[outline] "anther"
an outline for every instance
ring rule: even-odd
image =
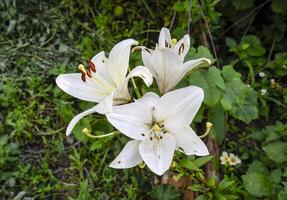
[[[178,51],[179,55],[183,53],[184,51],[184,44],[182,43],[179,48],[179,53]]]
[[[96,68],[94,63],[90,60],[89,59],[88,64],[90,68],[93,72],[96,72]]]
[[[81,77],[82,81],[86,82],[86,77],[85,72],[84,74],[81,70]]]
[[[150,137],[150,141],[152,141],[152,139],[154,138]]]
[[[92,75],[90,70],[89,69],[85,69],[86,71],[87,76],[90,78],[92,78]]]
[[[166,41],[168,40],[165,40],[165,47],[168,47],[169,45],[170,44]]]

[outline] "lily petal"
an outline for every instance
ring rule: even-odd
[[[141,162],[142,162],[142,159],[139,153],[139,145],[140,141],[134,140],[132,140],[128,142],[120,153],[112,162],[109,166],[110,167],[118,169],[123,168],[130,168],[135,166]]]
[[[132,70],[126,78],[124,82],[119,86],[117,91],[116,92],[114,101],[120,102],[118,104],[126,103],[127,102],[131,99],[128,88],[128,83],[130,78],[136,77],[140,77],[148,87],[152,84],[153,80],[153,77],[150,71],[145,67],[141,66],[138,66]]]
[[[160,32],[158,42],[159,47],[163,48],[164,47],[168,47],[171,43],[171,37],[169,29],[168,29],[164,27],[163,27]]]
[[[188,61],[183,64],[183,70],[184,74],[185,74],[196,67],[205,62],[206,63],[209,65],[211,64],[211,60],[210,60],[206,58],[201,58],[197,59]]]
[[[70,122],[66,130],[66,136],[70,135],[74,127],[79,121],[79,120],[88,115],[96,112],[94,108],[95,107],[93,107],[89,109],[81,113],[80,113],[73,118]]]
[[[151,170],[155,173],[159,175],[161,175],[166,171],[168,170],[172,161],[175,149],[175,142],[174,138],[171,134],[167,133],[166,132],[160,141],[154,140],[150,141],[149,139],[147,140],[142,141],[139,145],[139,150],[140,154],[144,161]]]
[[[191,127],[187,126],[183,126],[181,127],[166,127],[166,128],[173,136],[175,140],[176,144],[176,148],[180,148],[183,150],[186,155],[191,155],[204,156],[209,155],[209,152],[206,145],[205,144],[196,134]]]
[[[179,56],[182,62],[183,62],[185,57],[189,50],[190,46],[190,38],[188,34],[186,34],[181,40],[177,42],[174,48],[175,51]]]
[[[135,101],[138,102],[139,102],[151,108],[154,107],[160,98],[156,93],[152,92],[149,92],[147,93],[141,98]]]
[[[139,43],[138,42],[132,39],[126,39],[116,44],[112,49],[109,55],[109,61],[108,59],[109,69],[110,73],[113,80],[117,85],[120,85],[125,79],[127,72],[129,64],[130,50],[130,49],[132,45],[136,45]]]
[[[71,74],[65,74],[59,75],[56,79],[56,84],[64,91],[70,95],[80,99],[83,100],[93,102],[98,102],[102,101],[105,97],[109,95],[109,93],[98,86],[98,85],[91,81],[89,81],[89,77],[86,82],[82,81],[81,78],[81,73],[73,73]]]
[[[140,103],[135,102],[133,103],[126,104],[124,105],[114,106],[112,112],[106,115],[109,122],[116,128],[124,134],[129,137],[136,140],[141,140],[146,139],[151,128],[152,118],[151,111],[149,107],[145,106]]]
[[[164,121],[165,125],[172,126],[177,126],[178,124],[189,125],[198,111],[202,102],[204,97],[204,93],[202,89],[196,86],[190,86],[184,88],[175,90],[167,93],[161,97],[155,107],[154,114],[157,121]]]

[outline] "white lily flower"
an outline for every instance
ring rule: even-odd
[[[158,43],[155,50],[151,50],[144,47],[140,47],[142,51],[142,57],[144,65],[150,70],[156,80],[158,86],[161,93],[163,94],[173,89],[179,82],[183,78],[186,73],[190,71],[204,62],[211,64],[210,60],[206,58],[202,58],[186,61],[188,62],[183,62],[185,57],[189,50],[190,46],[190,39],[187,33],[182,39],[177,42],[171,39],[170,31],[166,28],[162,28],[159,36]]]
[[[129,63],[130,49],[132,45],[137,45],[137,41],[130,39],[126,39],[116,44],[112,49],[109,55],[109,58],[106,58],[103,51],[95,55],[89,62],[90,69],[86,69],[83,65],[79,65],[80,73],[65,74],[59,75],[56,79],[56,83],[62,90],[71,95],[82,100],[98,103],[96,106],[81,113],[74,117],[71,122],[70,122],[66,131],[66,135],[70,134],[73,128],[80,119],[89,114],[96,112],[102,114],[110,112],[113,104],[116,105],[129,102],[131,98],[127,87],[129,79],[133,77],[138,77],[142,78],[147,86],[151,85],[153,80],[152,75],[149,70],[142,66],[139,66],[135,68],[127,75]]]
[[[150,92],[146,94],[140,99],[135,102],[123,105],[114,106],[112,112],[106,115],[110,123],[125,135],[133,139],[127,143],[122,151],[110,165],[110,167],[117,168],[128,168],[133,167],[143,161],[156,174],[161,175],[168,170],[172,161],[175,149],[177,149],[188,155],[193,155],[204,156],[209,154],[208,150],[205,144],[196,134],[190,126],[193,119],[199,109],[204,97],[203,89],[195,86],[188,87],[172,91],[167,93],[161,97],[154,93]]]

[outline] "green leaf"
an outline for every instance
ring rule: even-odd
[[[224,128],[225,116],[223,107],[219,103],[217,104],[209,110],[208,117],[208,119],[213,125],[210,131],[210,136],[218,142],[220,143],[224,140],[225,134]]]
[[[272,181],[273,182],[279,184],[281,182],[282,178],[282,173],[281,169],[277,169],[273,170],[270,174],[270,178]]]
[[[73,132],[74,136],[80,141],[85,143],[90,139],[81,131],[85,128],[89,128],[87,129],[91,130],[90,121],[88,118],[83,118],[85,119],[82,119],[77,123],[72,132]]]
[[[207,58],[211,60],[211,63],[214,63],[215,59],[214,59],[212,54],[211,54],[209,49],[203,46],[199,46],[197,49],[197,50],[194,48],[190,48],[190,49],[189,53],[190,52],[187,56],[187,59],[194,59],[203,58]],[[201,64],[200,66],[202,67],[207,66],[209,65],[207,64]]]
[[[237,44],[235,40],[229,37],[226,37],[225,40],[226,45],[230,48],[234,48]]]
[[[179,164],[180,166],[190,170],[200,171],[200,170],[196,164],[192,161],[187,159],[182,159]]]
[[[152,200],[163,200],[161,199],[168,200],[179,200],[180,198],[180,194],[179,190],[172,186],[168,185],[158,185],[157,187],[156,185],[150,193],[150,196]]]
[[[254,0],[232,0],[232,5],[238,10],[244,10],[250,8],[254,5]]]
[[[263,149],[266,153],[269,159],[270,159],[276,162],[281,163],[287,161],[287,143],[279,141],[277,142],[273,142],[269,144],[264,147],[263,148]]]
[[[222,90],[225,89],[225,84],[220,72],[217,68],[213,67],[212,67],[207,71],[197,71],[193,73],[192,74],[189,79],[190,84],[195,85],[201,87],[204,91],[205,96],[204,101],[207,105],[212,106],[216,105],[216,104],[219,100],[222,94]]]
[[[199,168],[208,162],[213,159],[214,156],[210,155],[211,156],[206,156],[196,159],[193,163]]]
[[[265,167],[264,163],[256,160],[254,161],[250,164],[246,173],[248,174],[252,173],[256,173],[264,175],[268,175],[269,173],[268,169]]]
[[[262,197],[271,194],[272,190],[272,185],[268,178],[268,177],[265,176],[261,174],[255,173],[251,173],[249,174],[243,175],[242,177],[245,188],[251,195],[258,197]]]
[[[220,101],[224,109],[229,111],[231,115],[235,118],[240,120],[246,123],[248,123],[252,120],[257,118],[258,116],[257,103],[257,95],[255,91],[251,88],[244,84],[241,79],[241,75],[237,72],[234,70],[232,66],[225,66],[222,71],[222,74],[225,80],[226,89]]]
[[[223,191],[235,183],[235,181],[230,181],[226,179],[224,179],[219,183],[218,188],[220,191]]]

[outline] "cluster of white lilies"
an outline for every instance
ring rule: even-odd
[[[204,156],[209,154],[207,147],[204,143],[196,134],[190,126],[192,121],[199,109],[204,98],[204,94],[202,89],[196,86],[189,86],[181,89],[173,90],[176,85],[184,76],[188,72],[199,65],[204,62],[210,64],[210,60],[203,58],[184,62],[184,59],[190,47],[190,40],[189,35],[185,35],[182,39],[177,42],[171,36],[168,29],[162,28],[160,32],[158,43],[154,50],[141,46],[137,46],[133,49],[141,50],[144,66],[137,66],[128,73],[130,53],[132,45],[138,45],[137,41],[130,39],[123,40],[115,45],[110,52],[108,59],[102,51],[95,55],[89,62],[89,68],[79,64],[80,73],[64,74],[58,76],[56,80],[57,85],[65,92],[79,99],[97,103],[95,106],[75,116],[69,124],[65,134],[70,135],[74,126],[80,119],[89,114],[97,112],[105,115],[110,123],[117,129],[131,139],[125,146],[121,152],[110,165],[110,167],[117,168],[131,168],[143,162],[156,174],[161,175],[170,167],[175,150],[179,150],[188,155]],[[147,86],[151,86],[154,77],[162,97],[153,92],[148,92],[142,97],[134,100],[129,93],[128,85],[129,79],[134,77],[138,77],[142,79]]]

